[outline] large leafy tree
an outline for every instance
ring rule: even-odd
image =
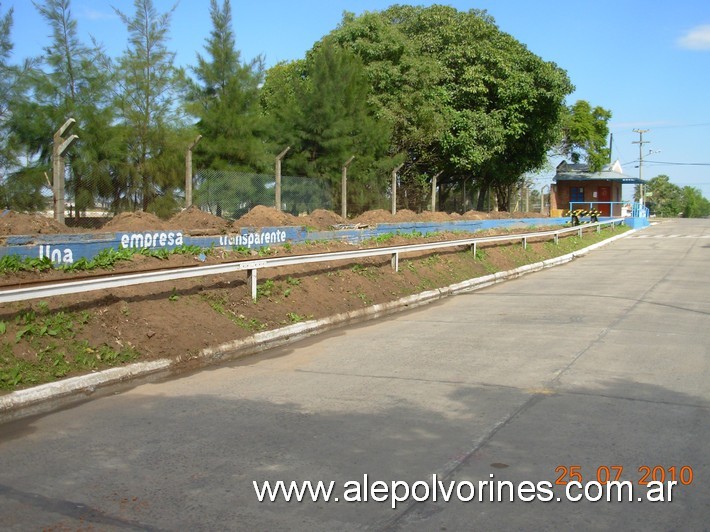
[[[649,180],[645,188],[650,195],[646,201],[651,213],[661,217],[674,217],[679,215],[683,207],[683,196],[681,188],[670,182],[669,176],[665,175],[659,175]]]
[[[394,6],[384,11],[356,17],[346,14],[340,27],[332,35],[341,45],[352,49],[362,58],[373,86],[373,101],[380,106],[376,112],[394,122],[394,145],[407,151],[407,165],[403,174],[417,184],[422,175],[430,176],[442,171],[442,185],[457,186],[473,176],[480,189],[503,185],[544,164],[546,153],[554,143],[562,116],[564,97],[573,90],[566,73],[555,65],[542,60],[510,36],[500,31],[490,16],[479,10],[464,12],[445,6],[420,7]],[[409,124],[420,125],[411,136]]]
[[[566,109],[562,126],[562,136],[560,144],[560,154],[570,158],[574,164],[585,160],[589,165],[591,171],[598,171],[609,162],[610,153],[607,140],[609,135],[608,122],[612,116],[610,111],[599,106],[592,107],[590,103],[584,100],[580,100]]]
[[[703,197],[702,193],[699,188],[688,186],[682,187],[682,216],[685,218],[697,218],[710,216],[710,202],[707,198]]]
[[[115,100],[127,154],[124,168],[115,175],[115,186],[122,191],[122,196],[128,207],[139,207],[166,216],[177,206],[176,193],[182,183],[184,165],[183,152],[188,141],[185,136],[184,117],[174,103],[180,99],[180,93],[184,86],[184,73],[174,66],[174,53],[168,50],[167,41],[171,18],[176,6],[161,15],[155,8],[152,0],[134,0],[134,12],[131,17],[116,9],[116,13],[127,27],[129,38],[128,47],[119,61],[117,72],[121,90]]]

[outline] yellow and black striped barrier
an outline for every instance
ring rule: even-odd
[[[598,222],[598,217],[603,213],[600,211],[591,209],[587,210],[583,209],[578,209],[574,210],[571,210],[564,213],[564,216],[570,216],[572,224],[576,226],[581,224],[580,217],[590,217],[590,222],[593,223]]]

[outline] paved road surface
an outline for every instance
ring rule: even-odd
[[[710,221],[667,221],[625,238],[572,263],[387,319],[341,330],[313,340],[167,382],[149,383],[45,415],[0,425],[0,528],[7,530],[345,530],[368,529],[415,530],[564,529],[593,530],[707,530],[710,519],[710,351]],[[638,502],[647,491],[636,483],[632,502],[567,502],[563,485],[555,485],[552,501],[521,502],[530,492],[516,492],[516,502],[490,502],[484,481],[509,481],[514,488],[545,482],[603,477],[623,466],[622,480],[638,481],[648,467],[662,466],[666,478],[687,481],[692,467],[693,483],[672,487],[672,502]],[[345,488],[367,481],[432,482],[432,475],[465,498],[482,486],[484,501],[459,502],[405,501],[392,510],[390,501],[345,502]],[[340,502],[258,503],[252,481],[335,481]],[[416,496],[424,499],[426,487],[419,483]]]

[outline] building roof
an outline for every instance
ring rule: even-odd
[[[552,182],[567,181],[579,181],[602,180],[620,182],[624,184],[647,184],[646,180],[624,174],[622,170],[621,165],[618,160],[613,163],[605,166],[598,172],[590,172],[588,164],[574,164],[563,161],[557,166],[556,174]]]

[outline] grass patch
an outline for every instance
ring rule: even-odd
[[[138,351],[131,347],[123,347],[117,350],[107,345],[92,346],[85,340],[76,338],[90,321],[90,313],[86,311],[73,313],[61,311],[51,312],[46,303],[40,302],[36,309],[30,308],[18,313],[12,322],[1,322],[0,331],[0,390],[10,391],[22,386],[29,386],[50,382],[74,373],[80,373],[119,365],[138,359],[140,355]]]

